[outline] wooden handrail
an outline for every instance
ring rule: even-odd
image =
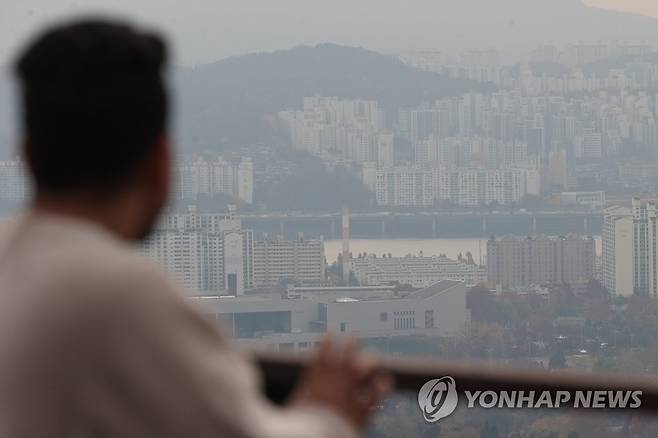
[[[380,366],[381,371],[391,375],[395,378],[396,391],[411,391],[416,392],[429,380],[449,375],[456,380],[458,391],[501,391],[505,390],[534,391],[568,391],[573,399],[575,391],[642,391],[641,404],[637,411],[658,415],[658,377],[624,377],[612,375],[582,373],[567,371],[546,371],[470,365],[464,363],[418,359],[383,359]],[[266,394],[275,402],[283,402],[294,387],[309,360],[309,356],[268,352],[254,352],[252,356],[264,375]]]

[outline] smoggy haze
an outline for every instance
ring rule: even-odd
[[[14,1],[2,0],[0,19],[0,64],[6,63],[24,38],[46,22],[56,19],[94,12],[111,12],[139,19],[165,30],[175,42],[178,63],[193,64],[211,62],[231,55],[287,48],[300,44],[312,44],[329,41],[341,44],[363,46],[371,48],[441,48],[441,42],[450,45],[457,43],[476,44],[478,40],[468,41],[472,35],[486,42],[491,29],[481,28],[479,36],[477,27],[454,37],[454,41],[436,41],[437,37],[433,31],[441,21],[441,11],[457,11],[458,16],[463,15],[464,28],[474,23],[466,12],[461,12],[459,4],[450,0],[416,0],[410,1],[388,0],[362,0],[358,2],[343,0],[324,2],[293,0],[244,0],[240,1],[210,0],[188,0],[182,4],[177,0],[30,0]],[[590,5],[641,13],[658,17],[658,6],[654,0],[585,0]],[[545,0],[549,6],[554,0]],[[511,41],[518,39],[511,35]]]

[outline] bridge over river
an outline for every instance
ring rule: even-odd
[[[603,221],[603,213],[597,212],[457,212],[453,213],[439,212],[404,213],[356,213],[350,215],[350,234],[352,238],[462,238],[487,237],[492,234],[497,235],[530,235],[539,234],[556,235],[577,234],[600,235]],[[257,234],[266,233],[271,236],[282,234],[289,238],[295,238],[300,232],[306,237],[318,237],[322,236],[326,239],[340,239],[342,232],[340,214],[303,214],[275,214],[243,215],[243,227],[254,230]]]

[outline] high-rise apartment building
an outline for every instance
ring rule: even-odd
[[[320,240],[308,240],[301,237],[295,240],[286,240],[282,238],[272,239],[265,238],[256,240],[254,244],[254,287],[261,287],[275,286],[286,280],[305,285],[315,285],[322,284],[325,280],[325,265],[324,242]]]
[[[156,262],[183,286],[194,293],[216,293],[220,295],[240,295],[253,286],[253,257],[254,245],[252,231],[241,229],[241,221],[232,211],[229,215],[213,214],[200,214],[191,208],[190,212],[165,215],[152,234],[141,246],[142,251]]]
[[[575,155],[577,158],[600,159],[603,155],[603,138],[601,132],[596,132],[592,129],[584,129],[582,136],[577,136],[575,139]]]
[[[595,240],[590,237],[569,236],[565,237],[521,237],[512,236],[499,239],[491,238],[487,243],[487,258],[488,280],[490,284],[506,288],[521,287],[536,284],[558,284],[562,283],[573,284],[585,282],[594,278],[595,260]]]
[[[450,132],[450,116],[445,107],[435,107],[433,108],[424,108],[410,109],[408,114],[409,128],[409,140],[414,144],[432,137],[439,139],[447,137]]]
[[[370,161],[389,161],[393,136],[380,138],[380,134],[385,134],[385,116],[377,101],[357,100],[342,100],[337,97],[311,96],[304,98],[304,108],[300,111],[280,111],[279,118],[288,125],[293,148],[306,151],[330,160],[362,163]]]
[[[434,196],[438,201],[449,202],[456,205],[474,207],[496,203],[502,205],[506,205],[518,202],[527,195],[538,195],[540,188],[538,171],[534,169],[484,169],[468,168],[456,169],[434,168],[433,173],[433,188]]]
[[[398,59],[404,63],[420,69],[437,73],[441,73],[456,78],[466,78],[474,81],[499,83],[501,75],[500,53],[496,50],[482,48],[484,49],[471,49],[455,53],[447,53],[435,51],[420,51],[404,52],[396,54]]]
[[[319,285],[325,281],[324,241],[299,238],[294,240],[260,238],[255,240],[252,231],[242,229],[241,219],[235,214],[235,209],[231,207],[229,214],[204,214],[191,207],[188,212],[168,214],[163,217],[152,234],[141,246],[142,251],[157,263],[183,286],[196,294],[229,295],[242,295],[245,291],[253,288],[275,286],[285,279],[304,285]]]
[[[432,189],[432,177],[431,172],[417,167],[407,166],[400,166],[378,170],[376,174],[375,187],[376,201],[378,205],[409,207],[428,207],[433,205],[434,199],[434,195]]]
[[[467,78],[478,82],[487,82],[500,83],[500,54],[497,50],[487,49],[481,49],[479,50],[469,50],[465,51],[460,54],[460,67],[464,69]]]
[[[610,292],[625,296],[629,296],[633,294],[658,297],[658,280],[657,213],[656,203],[652,201],[644,201],[634,197],[631,207],[615,206],[606,209],[604,214],[603,237],[603,249],[602,274],[603,284]]]
[[[539,171],[531,168],[493,169],[462,168],[450,169],[437,167],[431,168],[420,166],[398,166],[377,170],[368,165],[363,171],[363,182],[366,187],[374,187],[377,204],[382,206],[427,207],[431,206],[436,202],[449,202],[456,205],[472,207],[495,204],[506,205],[518,202],[528,195],[539,195],[541,186]]]
[[[393,133],[382,133],[377,136],[377,165],[380,167],[390,167],[394,165],[395,160],[394,137]]]
[[[177,198],[181,200],[197,200],[201,195],[210,197],[220,194],[228,195],[241,202],[249,204],[253,203],[254,181],[254,171],[252,159],[244,156],[238,161],[227,161],[219,156],[211,159],[199,157],[181,163],[177,168],[175,185]]]

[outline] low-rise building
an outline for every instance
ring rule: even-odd
[[[583,191],[579,192],[562,192],[559,197],[561,206],[583,206],[593,210],[601,209],[605,207],[606,199],[604,191]]]
[[[382,285],[394,283],[406,284],[415,287],[427,287],[442,280],[449,280],[462,281],[469,285],[473,285],[486,282],[486,268],[465,261],[453,260],[445,256],[424,257],[420,256],[392,257],[377,257],[373,255],[352,259],[351,264],[352,272],[361,285]]]
[[[461,282],[445,280],[421,290],[398,296],[388,290],[374,291],[352,290],[324,290],[308,291],[299,296],[288,297],[279,295],[248,295],[237,297],[202,297],[194,298],[203,313],[219,323],[243,345],[267,348],[277,350],[301,350],[312,348],[327,332],[348,333],[362,339],[420,336],[434,337],[457,336],[466,330],[470,322],[470,313],[466,306],[467,286]]]

